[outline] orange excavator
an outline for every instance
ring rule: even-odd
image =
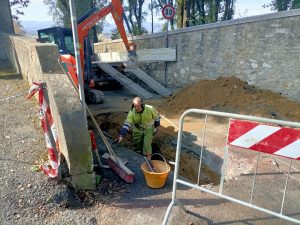
[[[123,23],[124,18],[130,32],[131,32],[124,14],[124,11],[122,5],[121,0],[111,0],[111,3],[107,6],[101,9],[94,8],[90,10],[78,19],[77,23],[78,25],[78,33],[79,43],[80,59],[83,72],[83,77],[86,95],[89,99],[89,101],[95,104],[101,102],[101,96],[96,96],[101,92],[91,89],[94,85],[93,76],[91,73],[91,49],[90,42],[88,38],[89,32],[94,25],[108,14],[111,14],[118,29],[121,37],[128,52],[129,59],[134,61],[136,58],[136,46],[133,42],[129,43]],[[73,46],[72,33],[71,29],[56,27],[39,30],[38,32],[39,38],[42,39],[48,38],[47,42],[53,42],[58,45],[61,55],[61,61],[65,64],[68,71],[76,85],[78,86],[78,78],[76,72],[76,65]]]

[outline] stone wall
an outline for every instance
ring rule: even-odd
[[[15,61],[19,71],[22,75],[30,84],[34,81],[39,81],[46,82],[47,86],[47,91],[51,110],[57,130],[59,139],[60,150],[68,165],[72,183],[75,188],[80,189],[94,189],[95,187],[93,167],[91,147],[90,139],[83,108],[80,102],[77,94],[65,74],[63,74],[58,62],[59,55],[57,46],[53,44],[38,43],[32,38],[10,35],[2,33],[2,37],[10,47],[7,47],[7,52],[12,51],[11,57],[7,57],[11,61]]]
[[[15,61],[13,46],[11,41],[9,35],[6,34],[0,31],[0,50],[1,48],[0,55],[0,67],[9,67],[13,66],[13,67],[17,68]]]
[[[300,101],[300,62],[300,10],[289,11],[239,19],[175,30],[176,31],[169,31],[169,47],[177,47],[177,62],[168,63],[167,78],[169,88],[176,89],[182,87],[197,80],[206,79],[215,79],[222,76],[235,76],[261,88],[279,92],[292,99]],[[165,47],[165,33],[159,33],[134,38],[139,49],[150,48],[158,48]],[[157,80],[164,84],[164,63],[150,63],[144,65],[144,69]],[[124,46],[120,40],[109,43],[99,43],[95,45],[95,51],[102,52],[113,50],[124,50]]]

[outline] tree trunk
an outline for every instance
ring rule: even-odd
[[[191,26],[195,26],[196,24],[196,5],[195,0],[191,0],[191,17],[190,24]]]
[[[218,21],[218,17],[220,6],[220,0],[215,0],[213,10],[214,8],[214,21],[217,22]]]
[[[197,0],[198,4],[199,12],[199,18],[202,24],[205,24],[206,19],[205,12],[205,4],[204,0]]]
[[[190,12],[190,0],[185,0],[185,5],[184,10],[185,8],[185,14],[184,12],[185,16],[184,18],[185,22],[185,27],[190,27],[190,21],[191,17]]]
[[[184,9],[184,0],[177,0],[178,9],[177,10],[177,28],[182,28],[183,26]]]
[[[98,41],[97,29],[97,25],[95,25],[94,27],[93,25],[92,31],[93,43],[97,43],[99,40]],[[90,7],[91,9],[96,7],[96,2],[94,0],[90,0]]]
[[[225,7],[224,14],[222,20],[231,20],[233,18],[234,10],[233,11],[234,4],[234,0],[225,0]]]
[[[142,9],[143,3],[144,1],[142,0],[137,1],[139,2],[138,7],[138,18],[136,18],[137,22],[138,30],[139,35],[142,34]]]
[[[183,3],[184,4],[183,7],[183,17],[182,19],[183,23],[183,27],[189,27],[190,13],[190,0],[184,0]]]

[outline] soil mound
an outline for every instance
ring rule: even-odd
[[[201,80],[183,88],[171,96],[163,100],[158,107],[161,112],[167,115],[181,114],[183,112],[188,109],[194,108],[236,113],[266,117],[285,120],[299,121],[300,117],[300,104],[285,97],[280,94],[267,90],[263,90],[249,84],[235,77],[222,77],[215,80]]]

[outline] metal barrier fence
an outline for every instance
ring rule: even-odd
[[[300,123],[271,119],[236,114],[196,109],[191,109],[184,112],[180,118],[177,143],[175,167],[173,184],[172,199],[163,221],[163,225],[167,224],[171,212],[174,205],[178,204],[184,211],[188,212],[183,205],[177,198],[176,194],[177,190],[177,184],[181,184],[213,195],[227,200],[268,214],[294,223],[300,224],[300,220],[287,216],[282,214],[288,183],[292,161],[293,159],[298,160],[300,159],[300,130],[295,128],[300,128]],[[286,178],[284,191],[280,211],[279,213],[271,210],[254,205],[252,202],[255,185],[259,155],[262,152],[272,154],[290,159],[289,168]],[[229,119],[229,124],[225,146],[223,164],[221,172],[220,185],[219,192],[213,191],[199,185],[200,172],[202,161],[207,119],[209,115],[224,117]],[[237,199],[223,194],[223,187],[225,179],[226,163],[227,165],[229,145],[252,150],[257,151],[258,153],[251,191],[250,201],[248,202]],[[184,118],[190,114],[200,114],[205,115],[203,132],[202,135],[202,143],[200,155],[198,178],[197,185],[178,178],[179,167],[182,141]],[[272,141],[277,143],[273,146],[269,146]]]

